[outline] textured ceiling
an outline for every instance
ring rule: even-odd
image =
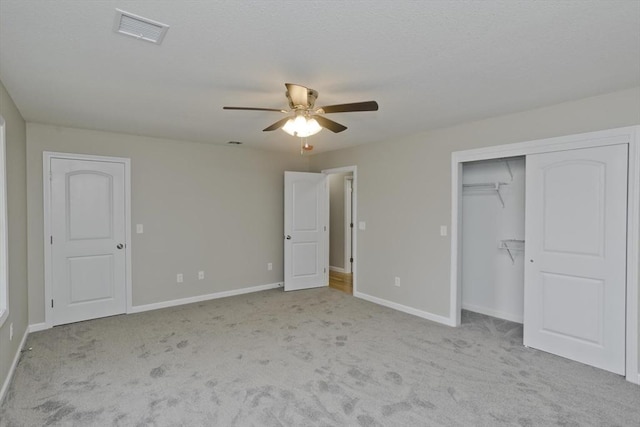
[[[640,1],[200,1],[0,0],[0,77],[27,121],[219,144],[235,139],[251,146],[296,152],[298,141],[281,131],[265,133],[260,130],[282,117],[280,113],[222,110],[223,105],[286,108],[284,82],[298,83],[319,91],[318,105],[374,100],[380,104],[379,112],[331,114],[330,118],[350,127],[338,135],[325,130],[309,139],[318,152],[398,137],[438,127],[542,106],[640,85]],[[116,8],[171,25],[161,46],[117,34],[112,31]]]

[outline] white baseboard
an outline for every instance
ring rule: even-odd
[[[135,313],[171,307],[198,302],[250,293],[262,291],[282,287],[282,283],[276,283],[272,284],[262,285],[227,291],[217,292],[215,293],[186,298],[136,306],[132,306],[128,313]]]
[[[471,304],[462,303],[462,309],[502,319],[518,323],[523,324],[523,316],[491,309]]]
[[[371,302],[397,310],[429,320],[449,326],[455,326],[455,323],[448,317],[438,315],[396,303],[359,292],[354,292],[354,296]]]
[[[28,330],[29,334],[30,333],[36,332],[44,330],[49,329],[49,326],[44,322],[40,323],[34,324],[29,325]]]
[[[345,273],[345,269],[343,268],[338,267],[334,266],[329,266],[330,271],[333,271],[341,273]]]
[[[27,327],[24,333],[14,358],[1,389],[0,390],[0,405],[2,404],[11,382],[21,354],[29,332]]]

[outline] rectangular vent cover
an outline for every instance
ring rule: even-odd
[[[126,12],[116,8],[116,17],[114,25],[114,31],[118,33],[154,43],[159,44],[161,43],[169,27],[168,25],[164,24]]]

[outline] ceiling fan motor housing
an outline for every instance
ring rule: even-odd
[[[286,91],[286,96],[288,100],[289,106],[292,109],[312,109],[318,96],[318,92],[313,89],[307,88],[307,105],[297,105],[293,102],[289,91]]]

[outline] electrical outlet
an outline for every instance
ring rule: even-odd
[[[13,323],[10,323],[9,332],[9,336],[11,342],[13,338]]]
[[[199,271],[198,274],[198,280],[203,280],[205,277],[204,271]]]
[[[273,271],[273,265],[271,262],[267,264],[267,270],[271,271],[272,269]]]
[[[400,287],[400,279],[399,277],[395,277],[394,284],[396,287]]]
[[[183,283],[184,279],[183,275],[182,273],[178,273],[176,277],[177,283]]]

